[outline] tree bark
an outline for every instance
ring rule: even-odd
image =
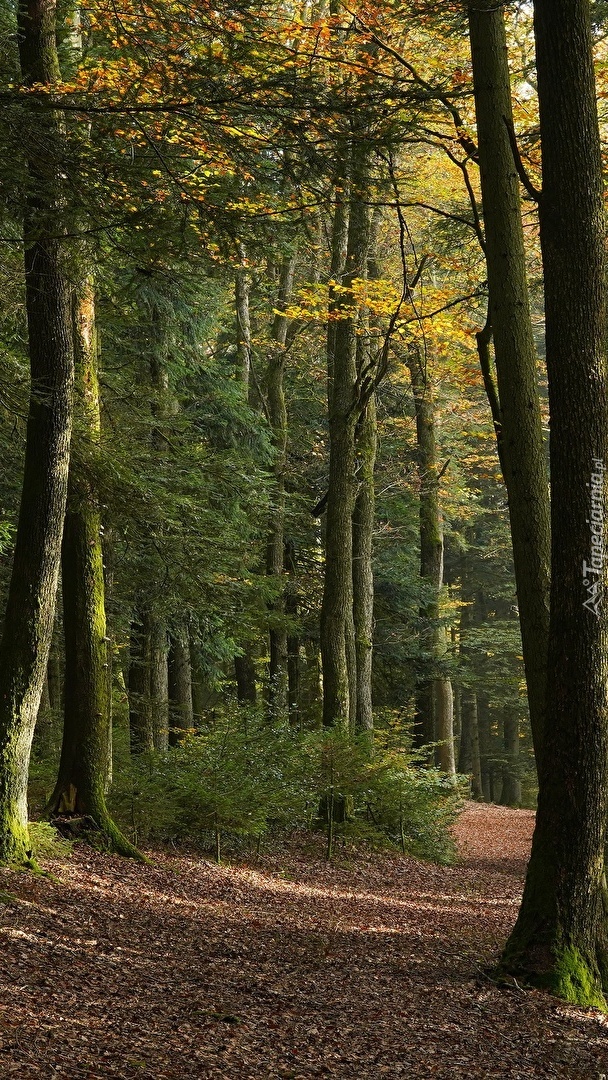
[[[153,749],[159,752],[165,752],[169,746],[169,691],[168,658],[169,642],[165,624],[160,616],[152,614],[149,619],[149,690],[151,714]]]
[[[169,676],[169,709],[170,719],[169,744],[173,746],[179,742],[180,732],[192,730],[194,723],[192,695],[192,682],[188,631],[185,626],[170,636],[168,668]]]
[[[356,492],[355,465],[355,437],[358,414],[357,385],[357,304],[352,282],[366,276],[369,232],[368,209],[360,193],[367,189],[365,151],[357,145],[353,153],[346,262],[342,282],[343,291],[336,300],[333,316],[336,330],[328,334],[329,479],[327,505],[325,569],[320,631],[323,674],[323,724],[330,727],[339,724],[350,725],[353,708],[354,642],[353,612],[352,521]],[[341,228],[341,218],[333,223]]]
[[[280,268],[277,310],[273,323],[266,378],[268,411],[276,455],[274,463],[274,497],[267,541],[266,564],[267,574],[278,581],[278,594],[270,606],[269,706],[272,716],[278,720],[286,720],[288,715],[288,645],[285,621],[285,585],[284,562],[285,532],[285,475],[287,448],[287,413],[283,380],[285,363],[288,320],[284,313],[292,293],[296,259],[295,254],[285,257]]]
[[[540,762],[538,813],[520,914],[503,955],[503,968],[580,1005],[607,1008],[604,992],[608,987],[608,947],[606,925],[605,849],[608,790],[607,611],[603,592],[605,543],[604,512],[605,472],[608,449],[608,408],[606,385],[605,223],[603,215],[602,168],[597,113],[589,3],[584,0],[535,0],[535,27],[542,152],[543,186],[540,208],[541,243],[545,280],[546,343],[551,431],[550,452],[552,550],[546,734]]]
[[[538,389],[537,355],[531,324],[518,176],[509,134],[513,127],[510,79],[503,8],[490,0],[484,0],[469,7],[469,29],[473,71],[489,297],[488,320],[493,336],[498,392],[490,385],[489,342],[479,335],[480,358],[493,411],[501,467],[507,492],[525,672],[534,746],[538,758],[541,751],[544,726],[549,613],[550,524],[547,474]]]
[[[62,140],[60,115],[46,108],[38,113],[35,99],[30,100],[26,150],[29,188],[24,221],[25,285],[31,381],[23,483],[13,563],[0,650],[0,862],[24,863],[30,858],[27,824],[27,780],[32,737],[45,677],[52,634],[66,496],[71,428],[73,361],[69,280],[64,265],[61,152]],[[59,77],[55,32],[55,5],[53,0],[28,0],[18,6],[19,54],[23,86],[40,83],[51,87]]]
[[[133,621],[130,634],[130,648],[128,678],[129,720],[130,746],[132,754],[149,752],[154,749],[153,724],[151,705],[150,674],[150,634],[144,616],[141,621]]]
[[[98,366],[93,287],[87,279],[80,286],[73,302],[73,328],[76,362],[77,424],[69,472],[68,499],[62,546],[62,583],[65,648],[65,688],[64,729],[58,778],[48,806],[48,812],[91,817],[114,851],[140,859],[139,853],[125,838],[112,820],[106,807],[105,796],[109,784],[110,710],[103,559],[101,540],[101,520],[97,495],[91,475],[90,459],[99,441],[100,421]]]
[[[426,678],[417,691],[415,741],[420,746],[439,740],[435,759],[442,770],[452,777],[455,773],[453,729],[453,705],[451,682],[436,670],[446,658],[447,650],[446,628],[440,624],[440,599],[443,582],[444,547],[442,514],[439,496],[439,467],[436,440],[435,408],[430,380],[417,351],[411,350],[408,360],[415,410],[420,488],[419,505],[420,539],[420,578],[427,595],[420,609],[421,627],[421,644],[425,653],[430,677]]]

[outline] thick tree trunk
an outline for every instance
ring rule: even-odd
[[[577,1004],[607,1008],[604,992],[608,987],[608,955],[605,850],[608,791],[607,610],[603,592],[605,551],[604,502],[608,438],[608,407],[606,385],[605,227],[602,200],[602,167],[597,116],[589,3],[584,0],[535,0],[535,24],[544,189],[540,204],[541,241],[545,279],[546,336],[550,415],[552,560],[546,733],[540,762],[538,812],[522,905],[502,960],[504,968]]]
[[[45,108],[38,113],[33,99],[28,119],[26,152],[30,187],[24,223],[25,285],[31,380],[23,485],[12,572],[0,648],[0,862],[25,862],[30,856],[27,828],[27,778],[32,737],[45,677],[52,634],[68,476],[73,375],[70,288],[64,264],[61,201],[61,123],[59,115]],[[19,52],[23,85],[55,83],[59,76],[55,34],[55,5],[53,0],[22,0],[18,9]]]
[[[97,496],[91,481],[87,458],[99,441],[100,429],[99,390],[93,288],[86,280],[75,297],[73,326],[76,360],[77,392],[77,425],[69,473],[68,500],[62,547],[62,585],[65,646],[65,691],[64,730],[58,778],[47,810],[52,814],[74,814],[92,818],[114,850],[127,856],[140,857],[137,851],[120,832],[110,817],[104,797],[109,784],[110,744],[110,703],[101,522]]]
[[[541,751],[545,709],[547,648],[549,621],[550,528],[548,486],[538,389],[537,356],[530,316],[518,175],[508,131],[513,129],[510,81],[503,8],[488,0],[484,0],[469,7],[469,27],[473,68],[489,298],[488,320],[493,333],[498,395],[488,386],[489,372],[487,341],[479,340],[486,387],[490,390],[501,466],[508,495],[515,574],[532,733],[537,757]]]

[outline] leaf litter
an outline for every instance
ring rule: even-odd
[[[309,1080],[314,1077],[512,1080],[555,1077],[564,1080],[599,1080],[608,1070],[608,1019],[596,1010],[582,1010],[518,985],[498,988],[488,974],[516,917],[533,826],[534,812],[468,803],[455,828],[461,859],[455,867],[440,867],[391,853],[339,848],[335,866],[323,862],[321,844],[309,837],[245,863],[217,866],[197,856],[150,852],[154,865],[142,866],[77,845],[71,858],[49,863],[53,878],[0,870],[0,1077],[135,1080]]]

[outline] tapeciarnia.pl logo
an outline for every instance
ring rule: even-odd
[[[582,605],[599,617],[599,609],[602,596],[602,577],[605,554],[604,549],[604,488],[605,466],[603,460],[598,458],[593,458],[591,480],[589,485],[591,504],[590,517],[586,520],[590,527],[590,536],[591,548],[590,563],[583,559],[583,583],[587,595]]]

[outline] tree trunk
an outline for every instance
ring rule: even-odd
[[[188,630],[184,627],[170,637],[168,669],[169,673],[169,704],[170,720],[169,743],[173,746],[179,742],[181,732],[192,730],[194,723],[192,697],[192,682]]]
[[[149,622],[149,691],[152,727],[152,739],[154,751],[165,752],[169,746],[169,692],[168,659],[169,642],[165,622],[157,615],[151,615]]]
[[[300,638],[293,633],[288,636],[288,710],[289,722],[292,727],[299,728],[301,724],[300,706],[301,676],[300,651]],[[295,621],[298,615],[298,597],[296,581],[296,571],[297,567],[296,550],[293,541],[287,540],[285,547],[285,567],[289,576],[285,602],[286,614]]]
[[[503,8],[490,0],[484,0],[469,7],[469,28],[473,70],[489,296],[488,321],[493,334],[498,396],[490,385],[489,342],[481,335],[477,336],[487,390],[494,403],[493,412],[501,467],[508,495],[514,565],[531,724],[536,755],[540,754],[544,727],[549,604],[550,527],[548,485],[538,388],[537,357],[530,315],[518,176],[509,134],[514,128]]]
[[[24,862],[30,858],[27,824],[27,780],[32,737],[45,677],[52,634],[66,497],[71,425],[71,398],[73,379],[73,354],[69,281],[64,267],[61,174],[61,118],[56,112],[43,108],[38,115],[36,101],[31,101],[26,148],[29,189],[24,220],[25,286],[31,381],[23,483],[12,571],[0,649],[0,862]],[[50,86],[59,78],[55,33],[55,4],[50,0],[29,0],[18,5],[18,38],[22,81],[25,86],[38,83]]]
[[[545,279],[546,336],[550,415],[552,560],[546,734],[540,762],[538,812],[522,905],[502,960],[505,969],[580,1005],[607,1008],[604,992],[608,987],[608,947],[606,925],[605,849],[608,791],[607,610],[602,588],[604,577],[604,500],[608,434],[606,367],[605,229],[602,200],[602,167],[597,114],[589,4],[584,0],[535,0],[535,24],[544,191],[540,203],[541,244]]]
[[[417,351],[411,350],[408,361],[415,407],[420,490],[419,502],[420,540],[420,577],[427,596],[420,609],[421,625],[421,644],[425,653],[430,675],[417,690],[415,743],[420,746],[436,741],[442,742],[437,748],[436,760],[440,768],[449,775],[455,775],[454,755],[452,690],[450,680],[440,674],[433,673],[446,657],[447,649],[446,628],[440,624],[440,597],[443,584],[443,526],[439,491],[435,409],[430,381]]]
[[[287,447],[287,414],[283,381],[288,320],[284,313],[292,292],[296,258],[292,255],[284,258],[280,271],[277,310],[272,328],[272,339],[267,366],[267,404],[275,449],[274,474],[275,483],[273,505],[267,541],[266,566],[268,575],[277,579],[278,584],[277,595],[270,605],[269,705],[272,716],[278,720],[286,720],[288,713],[288,646],[285,622],[285,578],[284,571],[285,521],[285,474]]]
[[[521,802],[521,783],[519,767],[519,718],[516,712],[505,712],[504,719],[504,748],[506,761],[503,770],[503,782],[501,799],[502,805],[513,806],[519,806]]]
[[[320,631],[323,674],[323,725],[350,724],[353,698],[352,676],[354,672],[354,635],[352,607],[353,574],[352,569],[352,520],[356,491],[355,468],[355,437],[358,414],[357,385],[357,303],[352,287],[354,280],[366,276],[369,225],[367,207],[361,195],[367,186],[364,149],[357,145],[353,154],[346,263],[342,283],[343,290],[334,304],[335,330],[328,337],[329,475],[327,506],[325,569]]]
[[[142,622],[134,621],[131,626],[128,682],[130,749],[133,754],[148,752],[154,749],[153,722],[151,707],[150,668],[150,633],[143,615]]]
[[[69,473],[68,500],[62,547],[62,583],[65,648],[65,691],[64,730],[58,778],[47,810],[52,814],[72,814],[91,817],[114,850],[122,854],[139,858],[139,854],[120,832],[110,817],[106,806],[105,795],[109,782],[110,712],[104,578],[100,511],[87,458],[95,451],[100,435],[98,365],[93,288],[89,281],[84,281],[74,299],[73,328],[76,360],[77,424]]]

